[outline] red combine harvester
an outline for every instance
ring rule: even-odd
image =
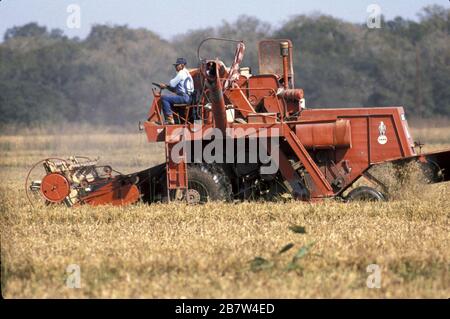
[[[162,89],[153,89],[154,97],[147,120],[141,126],[150,142],[165,142],[166,163],[130,175],[114,174],[110,166],[98,167],[93,161],[74,158],[68,160],[48,159],[43,161],[46,174],[41,181],[26,181],[26,190],[36,192],[49,203],[65,203],[70,206],[86,203],[93,205],[107,204],[120,205],[141,201],[149,203],[182,200],[191,203],[201,203],[212,200],[224,201],[261,199],[276,200],[282,194],[290,194],[292,198],[311,201],[327,198],[342,198],[346,200],[386,200],[385,186],[368,171],[374,166],[390,162],[400,169],[403,165],[413,161],[419,162],[432,183],[450,180],[450,150],[425,154],[417,154],[402,107],[377,107],[314,109],[305,108],[304,91],[294,86],[292,42],[284,39],[264,40],[259,43],[259,74],[254,76],[249,68],[240,67],[246,47],[242,41],[214,38],[208,38],[201,43],[198,49],[199,67],[190,71],[194,80],[195,94],[191,105],[174,105],[175,125],[166,125],[160,101]],[[208,41],[236,42],[236,51],[233,63],[228,67],[219,59],[204,58],[200,55],[203,44]],[[366,179],[375,187],[361,186],[347,192],[361,177]]]

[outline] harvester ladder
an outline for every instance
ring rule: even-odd
[[[180,143],[184,143],[182,135],[178,134],[173,134],[174,130],[169,126],[165,128],[165,143],[166,165],[167,191],[168,199],[169,203],[171,199],[171,191],[175,189],[175,195],[176,199],[186,198],[186,193],[188,188],[187,165],[187,161],[185,147],[181,147],[181,152],[172,157],[172,152],[175,146]]]

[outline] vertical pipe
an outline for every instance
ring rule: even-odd
[[[213,64],[214,72],[210,79],[206,79],[206,87],[210,90],[209,94],[209,98],[211,102],[212,106],[212,111],[215,123],[215,127],[221,130],[224,135],[228,124],[226,116],[226,108],[223,93],[223,89],[220,78],[219,73],[220,75],[219,67],[217,63]]]
[[[289,57],[288,59],[289,53],[289,43],[287,42],[280,42],[280,51],[283,61],[283,70],[284,84],[284,88],[287,89],[289,88],[289,81],[288,77],[289,69]]]

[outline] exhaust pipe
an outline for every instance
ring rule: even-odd
[[[217,62],[210,62],[208,72],[204,71],[207,76],[207,79],[205,83],[208,90],[209,90],[208,95],[212,105],[211,105],[215,126],[220,129],[223,134],[225,134],[228,124],[226,112],[226,108],[220,76],[221,72],[220,68]]]
[[[289,69],[289,58],[288,60],[289,54],[289,43],[287,42],[280,42],[280,53],[282,57],[283,63],[283,72],[284,84],[284,88],[287,89],[289,88],[289,81],[288,77]]]

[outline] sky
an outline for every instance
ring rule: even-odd
[[[417,13],[426,5],[435,4],[450,7],[450,0],[317,0],[313,1],[285,0],[220,0],[216,1],[194,0],[187,1],[163,0],[47,0],[0,0],[0,41],[3,40],[3,35],[8,28],[23,25],[30,22],[36,22],[49,28],[59,28],[67,35],[71,37],[76,36],[83,38],[87,36],[93,24],[107,24],[127,25],[133,28],[142,27],[153,31],[169,41],[176,34],[184,33],[189,30],[220,25],[223,21],[234,22],[239,15],[244,14],[256,17],[277,27],[294,15],[321,12],[351,22],[364,23],[369,15],[366,10],[369,5],[374,3],[379,5],[382,13],[388,20],[397,16],[417,20]],[[67,20],[74,11],[66,12],[70,4],[76,4],[80,9],[80,27],[67,26]]]

